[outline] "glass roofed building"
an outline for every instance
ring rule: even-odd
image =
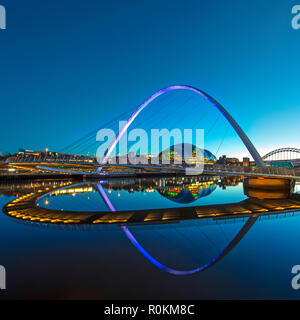
[[[185,165],[208,164],[214,164],[217,158],[209,151],[205,149],[201,149],[194,145],[186,143],[181,144],[177,144],[170,147],[166,149],[159,154],[159,162],[162,164],[181,164]]]
[[[199,184],[193,184],[185,185],[180,187],[176,186],[170,186],[159,189],[158,192],[163,196],[174,202],[179,203],[190,203],[198,199],[208,196],[215,190],[216,190],[216,185],[215,185],[211,182],[207,183]]]

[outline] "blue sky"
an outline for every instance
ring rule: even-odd
[[[228,109],[262,154],[277,147],[300,147],[298,136],[300,113],[299,71],[300,67],[300,30],[293,30],[291,26],[291,8],[300,2],[284,0],[218,0],[214,1],[140,0],[99,1],[93,0],[80,1],[74,0],[0,0],[0,4],[5,6],[7,11],[7,30],[0,30],[0,99],[1,107],[0,130],[0,152],[17,152],[19,147],[38,149],[48,148],[57,150],[104,122],[126,110],[136,107],[156,90],[174,84],[190,84],[210,93]],[[232,155],[242,155],[240,148],[232,144]]]

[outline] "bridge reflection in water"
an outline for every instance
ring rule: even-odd
[[[71,185],[67,180],[59,185],[45,187],[19,197],[6,205],[3,210],[8,216],[28,223],[32,225],[59,225],[92,226],[114,224],[120,227],[130,241],[142,255],[157,267],[169,273],[176,275],[188,275],[200,272],[214,265],[228,254],[242,239],[260,217],[264,216],[292,214],[300,209],[300,197],[295,194],[287,196],[287,191],[254,190],[245,182],[244,192],[251,197],[239,202],[223,204],[194,206],[157,209],[117,211],[107,195],[103,186],[107,186],[105,182],[82,183]],[[247,219],[245,223],[232,239],[220,252],[207,262],[195,268],[188,270],[179,270],[166,266],[153,257],[137,240],[129,228],[133,226],[174,223],[185,220],[211,220],[218,223],[237,218]],[[54,196],[78,193],[88,193],[96,190],[98,191],[110,212],[104,211],[63,211],[46,208],[39,205],[40,200],[46,200]],[[173,186],[169,184],[162,184],[154,186],[162,196],[168,197],[171,201],[192,203],[196,198],[208,196],[215,190],[218,180],[205,181],[204,187],[196,183],[183,184],[181,187],[176,180]],[[145,186],[150,190],[154,187],[150,185]],[[236,183],[233,177],[229,183]]]

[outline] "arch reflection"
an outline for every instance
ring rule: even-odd
[[[218,254],[212,259],[207,263],[196,268],[188,270],[179,270],[171,268],[161,263],[156,259],[147,251],[144,248],[136,239],[131,232],[126,226],[121,226],[121,228],[124,232],[127,237],[130,241],[147,260],[160,269],[168,273],[175,275],[189,275],[201,272],[211,267],[223,258],[237,245],[250,229],[256,221],[258,217],[256,214],[250,217],[242,228],[234,238],[225,248],[225,249]],[[97,186],[99,191],[108,208],[112,211],[116,211],[113,205],[110,201],[105,192],[100,182]]]
[[[4,212],[11,217],[24,221],[29,221],[32,223],[85,225],[94,224],[115,224],[119,226],[126,236],[134,246],[147,260],[160,269],[174,275],[191,275],[205,270],[214,265],[228,254],[239,242],[247,233],[261,215],[277,214],[296,211],[300,209],[300,199],[296,195],[290,199],[269,199],[249,198],[239,202],[226,204],[212,205],[206,205],[190,207],[148,210],[122,211],[117,211],[105,191],[103,187],[104,182],[92,183],[81,183],[70,185],[69,181],[64,184],[44,186],[41,190],[35,185],[35,192],[28,193],[21,196],[11,202],[4,207]],[[191,220],[207,218],[216,219],[214,220],[241,217],[246,217],[247,220],[241,229],[227,245],[213,258],[206,263],[196,268],[188,270],[178,270],[163,264],[141,245],[130,229],[130,225],[172,222],[191,219]],[[62,211],[39,207],[37,201],[45,198],[51,194],[55,195],[72,194],[73,192],[82,193],[89,192],[92,190],[97,190],[105,203],[109,211],[93,212]],[[168,184],[155,186],[163,191],[165,187],[169,188],[172,183],[170,179]],[[187,188],[184,182],[180,188]],[[130,184],[125,187],[130,191]],[[235,184],[237,180],[233,180]]]

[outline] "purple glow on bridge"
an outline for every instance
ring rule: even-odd
[[[178,270],[170,268],[162,264],[157,260],[150,255],[138,242],[128,228],[122,225],[121,229],[123,230],[127,237],[131,242],[138,250],[142,255],[154,265],[160,269],[171,274],[176,275],[189,275],[194,274],[200,272],[204,270],[213,264],[223,255],[224,251],[221,252],[209,262],[206,264],[194,269],[188,270]]]
[[[162,264],[157,260],[141,246],[133,235],[130,231],[126,226],[121,226],[122,231],[124,232],[127,237],[131,242],[138,250],[142,255],[154,265],[160,269],[171,274],[176,275],[190,275],[204,270],[216,262],[223,254],[225,250],[224,250],[211,260],[211,261],[204,265],[200,267],[190,270],[176,270],[168,267]],[[109,209],[113,212],[117,211],[116,210],[106,194],[101,184],[99,183],[98,182],[97,187],[105,203]]]
[[[160,90],[151,96],[139,106],[127,121],[125,125],[123,127],[119,132],[107,150],[102,162],[103,164],[106,163],[109,157],[116,146],[126,131],[139,114],[153,101],[160,96],[170,91],[182,89],[192,91],[202,95],[204,97],[209,100],[214,104],[217,106],[210,98],[201,92],[194,88],[190,86],[184,85],[174,85]]]
[[[97,187],[105,203],[109,209],[113,212],[117,211],[116,210],[113,205],[109,199],[102,186],[101,183],[97,183]]]
[[[112,152],[124,134],[132,123],[141,112],[154,100],[165,93],[175,90],[188,90],[196,93],[200,95],[213,104],[223,115],[227,119],[241,139],[252,156],[256,163],[260,167],[265,167],[264,163],[256,149],[250,140],[234,119],[232,117],[225,109],[225,108],[209,95],[203,91],[194,87],[186,85],[173,85],[160,90],[151,96],[146,100],[135,110],[121,130],[118,133],[108,148],[106,153],[101,163],[104,164],[106,163]],[[100,173],[102,169],[100,166],[97,170],[98,173]]]

